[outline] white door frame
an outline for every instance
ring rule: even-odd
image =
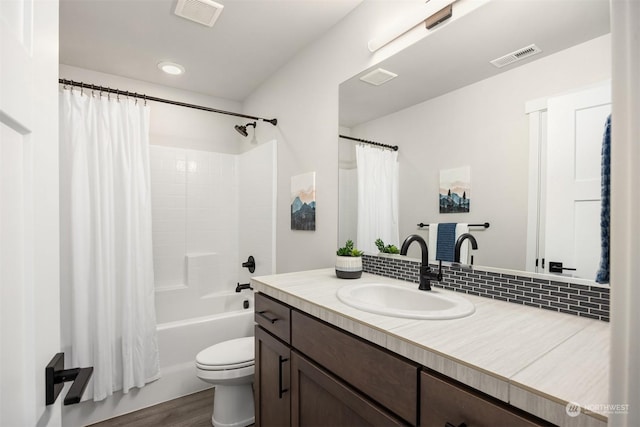
[[[631,427],[640,425],[640,399],[637,392],[640,388],[640,312],[637,305],[640,300],[640,244],[640,227],[639,215],[640,209],[640,145],[638,141],[640,130],[640,86],[638,79],[640,68],[640,1],[611,0],[612,53],[612,116],[611,181],[611,346],[609,385],[609,404],[628,405],[626,409],[609,415],[609,426]]]

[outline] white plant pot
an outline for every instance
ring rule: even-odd
[[[357,279],[361,277],[362,273],[362,257],[341,256],[337,256],[336,259],[335,271],[338,278],[347,279]]]

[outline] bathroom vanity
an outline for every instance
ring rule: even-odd
[[[590,405],[605,403],[607,398],[608,323],[465,295],[476,307],[476,312],[467,318],[448,320],[419,320],[398,318],[363,312],[342,303],[336,296],[337,289],[353,282],[337,279],[332,268],[252,278],[255,290],[256,350],[255,379],[256,425],[369,425],[472,426],[539,426],[543,425],[606,426],[606,415],[585,410],[570,417],[565,408],[570,401]],[[400,284],[411,288],[418,285],[364,273],[361,282]]]

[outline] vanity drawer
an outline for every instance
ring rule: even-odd
[[[292,314],[292,346],[353,387],[388,409],[412,425],[416,425],[417,421],[418,365],[404,360],[380,348],[293,309]]]
[[[437,374],[421,372],[421,382],[420,425],[424,427],[442,427],[446,425],[460,426],[464,423],[468,426],[481,427],[507,426],[515,427],[552,426],[554,425],[534,417],[493,398],[483,396],[478,392],[463,385],[459,385]]]
[[[289,307],[261,293],[256,293],[254,302],[255,310],[255,320],[261,327],[288,344],[290,340],[291,323],[290,318],[291,311]]]

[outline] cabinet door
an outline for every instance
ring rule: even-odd
[[[404,424],[352,389],[323,370],[318,366],[293,350],[291,367],[292,405],[291,409],[292,425],[297,426],[330,426],[334,427],[343,426],[400,426]]]
[[[269,427],[269,426],[280,427],[290,426],[290,394],[290,348],[258,326],[255,326],[255,375],[254,382],[255,404],[255,414],[256,426]]]
[[[412,425],[417,425],[418,365],[400,358],[384,349],[375,346],[334,327],[294,310],[292,314],[292,347],[330,372],[335,376]]]
[[[456,384],[440,375],[422,372],[421,381],[420,425],[424,427],[442,427],[450,425],[458,426],[464,424],[470,427],[495,427],[499,426],[520,427],[551,426],[551,424],[509,406],[505,403],[483,396],[478,392],[464,386]]]

